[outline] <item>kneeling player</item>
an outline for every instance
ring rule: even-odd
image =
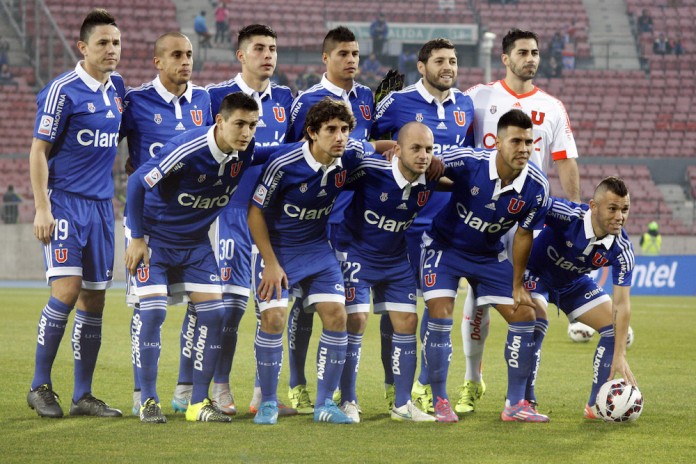
[[[546,226],[535,240],[528,264],[528,272],[525,278],[525,286],[531,292],[535,305],[545,310],[550,300],[566,314],[570,321],[579,321],[595,329],[600,335],[593,362],[594,374],[590,396],[584,412],[585,418],[596,419],[595,399],[600,386],[619,372],[628,383],[635,385],[636,381],[626,359],[627,334],[630,321],[630,289],[634,264],[634,253],[629,237],[623,229],[629,212],[630,200],[628,191],[623,181],[615,177],[606,177],[596,188],[589,205],[553,198],[546,220]],[[613,301],[588,274],[592,271],[606,266],[612,266],[613,280]]]

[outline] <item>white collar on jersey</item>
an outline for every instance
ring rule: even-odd
[[[152,82],[153,86],[162,99],[167,103],[170,103],[174,100],[180,98],[167,90],[162,83],[158,75]],[[192,100],[192,85],[190,81],[188,81],[186,89],[182,96],[185,97],[190,104]]]
[[[261,101],[266,98],[264,97],[272,98],[271,88],[271,84],[269,80],[265,90],[260,93],[253,89],[244,81],[241,73],[238,73],[234,80],[234,81],[241,90],[245,94],[253,97],[256,93]]]
[[[238,151],[234,150],[230,153],[225,153],[221,151],[216,142],[215,137],[215,129],[216,125],[214,123],[209,129],[207,133],[207,142],[211,153],[215,160],[222,166],[229,161],[238,159]]]
[[[519,193],[521,193],[529,171],[529,165],[527,164],[520,173],[513,181],[512,183],[504,187],[501,186],[501,180],[498,174],[496,164],[496,159],[499,151],[495,150],[491,152],[489,159],[489,177],[491,181],[496,181],[496,183],[492,198],[493,200],[497,200],[500,194],[513,189]]]
[[[607,234],[604,238],[598,240],[594,232],[591,219],[592,216],[590,208],[585,213],[583,221],[585,236],[590,242],[586,248],[589,253],[589,248],[595,245],[603,245],[607,250],[611,247],[615,239],[615,236],[611,234]]]
[[[105,91],[109,89],[109,87],[114,87],[110,77],[108,79],[105,85],[98,81],[90,75],[86,71],[83,66],[84,60],[78,62],[75,68],[75,72],[85,84],[93,92],[95,92],[101,88]]]
[[[326,73],[324,73],[321,80],[321,85],[326,89],[338,97],[342,98],[345,100],[347,100],[351,94],[357,98],[357,90],[355,81],[353,81],[353,85],[350,91],[346,92],[344,89],[335,85],[328,80]]]
[[[337,158],[329,165],[324,165],[316,160],[312,154],[309,147],[309,142],[305,141],[302,146],[302,150],[305,160],[310,167],[312,169],[316,172],[323,168],[326,174],[335,168],[333,167],[341,168],[343,167],[341,158]]]
[[[440,102],[431,94],[427,90],[423,84],[423,80],[422,78],[415,84],[415,88],[424,100],[431,104],[435,102],[439,104]],[[456,99],[453,91],[450,88],[449,95],[441,104],[443,104],[449,100],[456,104]]]
[[[392,161],[392,172],[395,180],[400,189],[404,190],[403,189],[408,186],[413,186],[426,183],[425,174],[421,174],[414,182],[410,182],[405,178],[401,172],[398,167],[398,158],[395,156],[393,156]]]

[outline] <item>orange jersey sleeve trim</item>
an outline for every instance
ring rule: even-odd
[[[560,151],[552,153],[552,157],[553,161],[555,161],[568,158],[566,150],[561,150],[563,151]]]

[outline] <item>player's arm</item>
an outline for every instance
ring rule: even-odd
[[[29,160],[30,162],[30,176],[36,212],[35,215],[33,229],[35,237],[44,244],[49,244],[55,225],[55,221],[51,211],[51,206],[48,194],[48,180],[49,176],[48,157],[53,144],[48,142],[34,137],[31,148]]]
[[[581,203],[581,196],[579,176],[579,172],[576,158],[556,159],[556,166],[558,170],[561,185],[568,199],[576,203]]]
[[[533,238],[533,231],[518,227],[513,238],[513,246],[512,250],[513,256],[513,309],[516,309],[521,304],[534,307],[534,304],[529,293],[524,287],[523,283],[525,270],[527,265],[532,246]]]
[[[638,385],[626,359],[626,350],[631,308],[630,305],[630,286],[625,286],[613,285],[613,295],[612,314],[615,338],[614,352],[610,374],[608,380],[614,378],[617,373],[621,375],[629,384]]]
[[[262,210],[252,204],[249,208],[248,215],[248,224],[251,235],[264,261],[264,268],[261,281],[257,289],[257,294],[259,299],[268,302],[272,301],[275,292],[276,299],[281,299],[282,288],[288,288],[288,282],[287,277],[276,256],[271,244],[267,225]]]
[[[125,265],[131,275],[135,275],[137,268],[142,261],[145,266],[149,266],[149,253],[147,244],[144,239],[143,222],[145,196],[146,188],[140,180],[147,171],[143,169],[149,164],[145,164],[130,177],[127,184],[127,219],[129,228],[131,232],[131,238],[125,253]]]

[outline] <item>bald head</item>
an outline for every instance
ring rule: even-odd
[[[156,40],[154,50],[154,56],[158,57],[162,57],[171,47],[172,39],[179,40],[183,39],[184,40],[190,42],[189,38],[184,34],[180,32],[174,31],[172,32],[168,32],[162,35]]]
[[[403,176],[410,182],[414,182],[420,175],[424,174],[429,167],[432,160],[434,140],[433,134],[429,127],[422,123],[418,122],[409,122],[400,129],[395,150],[395,154],[398,158],[398,167]]]

